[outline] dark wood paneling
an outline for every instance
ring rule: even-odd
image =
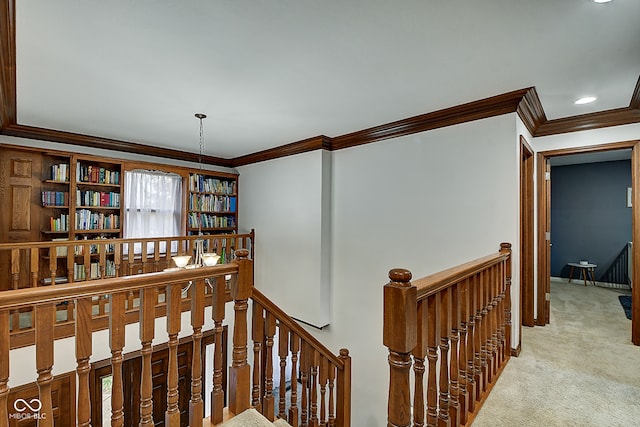
[[[16,123],[16,76],[15,39],[15,0],[1,0],[0,3],[0,130],[9,124]]]
[[[336,150],[366,144],[383,140],[444,127],[495,116],[515,112],[524,96],[528,93],[531,88],[527,88],[480,100],[433,112],[397,121],[352,133],[333,138],[332,150]]]
[[[312,151],[320,149],[331,150],[332,142],[329,137],[322,135],[296,142],[265,150],[255,153],[234,158],[232,161],[233,167],[241,166],[293,155]]]
[[[51,388],[54,422],[56,426],[71,426],[75,424],[75,397],[76,393],[75,380],[75,372],[73,372],[54,377]],[[38,419],[32,418],[17,419],[22,414],[31,415],[35,414],[28,408],[21,413],[14,409],[14,404],[17,399],[23,399],[28,402],[39,397],[38,387],[35,382],[30,384],[19,386],[11,389],[8,400],[10,407],[7,409],[10,415],[9,422],[9,427],[36,427]],[[19,408],[24,408],[18,404]]]

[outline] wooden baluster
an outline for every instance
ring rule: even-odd
[[[237,280],[232,281],[231,295],[234,300],[234,309],[235,315],[233,341],[233,361],[229,371],[229,408],[233,414],[239,414],[249,407],[250,403],[251,381],[250,367],[247,362],[247,320],[248,300],[251,296],[252,292],[253,268],[252,261],[247,259],[248,251],[239,249],[237,258],[239,272]]]
[[[153,270],[154,272],[158,272],[162,270],[160,267],[160,249],[161,241],[162,240],[158,239],[154,242],[153,264]],[[166,245],[169,243],[167,242],[164,244]]]
[[[505,262],[505,306],[504,310],[505,316],[505,357],[508,358],[511,354],[511,294],[510,290],[511,284],[511,271],[512,267],[511,254],[511,243],[502,243],[500,252],[510,255]]]
[[[30,248],[30,262],[31,282],[31,287],[38,287],[39,265],[40,258],[39,253],[39,249],[35,248]]]
[[[128,248],[127,265],[128,263],[127,271],[128,271],[127,275],[133,275],[135,274],[134,270],[135,256],[135,244],[133,243],[128,243]]]
[[[451,287],[448,287],[440,292],[440,318],[438,323],[440,339],[439,347],[440,351],[439,361],[440,361],[439,371],[440,375],[439,388],[439,400],[438,426],[449,426],[449,348],[449,336],[451,329]]]
[[[348,349],[343,348],[339,350],[339,357],[342,361],[343,367],[338,373],[337,378],[337,386],[336,399],[338,403],[336,419],[337,421],[337,425],[344,427],[350,427],[351,415],[351,358]]]
[[[91,245],[85,242],[84,246],[83,259],[83,263],[85,274],[85,280],[89,280],[94,279],[91,275]]]
[[[298,377],[298,370],[297,366],[299,357],[298,356],[300,345],[300,339],[296,334],[292,332],[290,338],[290,346],[292,366],[291,369],[291,386],[290,405],[288,422],[294,427],[298,427],[299,422],[298,417],[297,395],[298,385],[297,379]]]
[[[202,398],[202,335],[202,328],[204,324],[205,284],[204,279],[198,279],[192,284],[191,303],[191,324],[193,331],[193,335],[191,385],[191,397],[189,403],[189,426],[194,427],[198,426],[203,427],[204,409],[204,404]]]
[[[53,409],[51,392],[51,388],[53,377],[51,372],[54,364],[54,334],[55,312],[55,304],[36,305],[35,312],[35,332],[36,366],[38,376],[36,381],[39,389],[39,398],[41,405],[39,413],[40,417],[38,424],[39,427],[53,427]]]
[[[499,347],[500,367],[506,362],[505,352],[505,332],[504,301],[504,274],[505,270],[503,261],[498,266],[498,277],[497,281],[498,293],[498,305],[496,309],[498,316],[498,337]]]
[[[460,308],[460,296],[462,283],[458,283],[451,286],[451,307],[450,316],[451,321],[450,338],[451,353],[450,368],[450,397],[449,416],[451,425],[455,426],[460,424],[460,408],[459,397],[460,393],[459,368],[459,353],[460,349],[459,344]]]
[[[225,317],[225,304],[226,300],[225,289],[225,280],[222,275],[221,277],[217,277],[213,291],[212,300],[212,318],[214,322],[214,334],[213,389],[211,395],[211,422],[214,424],[221,423],[223,419],[224,401],[224,393],[222,384],[223,376],[223,340],[222,336],[224,330],[223,325],[223,321]]]
[[[427,322],[427,350],[428,368],[427,391],[427,426],[436,426],[438,421],[438,395],[436,371],[437,367],[439,334],[440,330],[439,326],[440,318],[440,294],[430,295],[426,300]]]
[[[411,422],[410,409],[410,383],[411,353],[416,345],[417,290],[411,283],[411,272],[403,269],[394,269],[389,272],[390,282],[384,286],[383,292],[384,308],[383,343],[389,350],[388,360],[390,371],[390,377],[388,401],[388,424],[400,427],[409,426]],[[341,425],[340,413],[342,402],[338,397],[338,425]],[[341,385],[339,380],[338,387]]]
[[[114,256],[115,272],[115,276],[118,277],[122,276],[121,272],[122,250],[123,243],[115,243],[114,246]]]
[[[426,305],[421,301],[417,301],[417,324],[416,333],[417,338],[416,345],[412,352],[413,358],[414,381],[413,406],[413,426],[420,427],[424,426],[425,418],[425,407],[424,384],[425,362],[427,346],[427,318]]]
[[[264,370],[265,376],[263,405],[262,410],[263,415],[270,421],[275,421],[274,413],[275,405],[273,393],[273,357],[274,337],[276,330],[276,320],[272,313],[267,312],[265,321],[266,355]]]
[[[475,399],[480,401],[482,392],[484,388],[482,378],[482,362],[481,358],[482,346],[481,348],[482,340],[482,328],[480,304],[480,290],[482,285],[480,276],[479,274],[474,276],[474,283],[472,295],[472,304],[475,322],[474,333],[474,379],[476,383],[476,394]]]
[[[289,330],[286,325],[280,323],[278,337],[278,353],[280,360],[280,370],[279,393],[278,417],[286,420],[286,362],[288,354],[289,336]],[[292,381],[296,380],[292,377]]]
[[[181,284],[173,284],[167,285],[166,290],[167,329],[168,337],[168,350],[169,354],[167,380],[167,402],[165,416],[165,426],[180,426],[180,413],[179,402],[178,379],[178,335],[181,329],[181,315],[182,291]]]
[[[106,278],[107,276],[106,265],[106,245],[102,244],[98,244],[99,250],[99,277],[102,278]]]
[[[336,414],[335,407],[334,391],[335,383],[336,369],[334,365],[330,363],[328,374],[329,401],[328,408],[328,423],[329,427],[335,427]]]
[[[309,358],[310,360],[308,344],[303,340],[301,344],[300,367],[300,373],[301,389],[302,393],[301,398],[301,411],[300,415],[301,419],[300,427],[308,427],[308,418],[309,412],[308,408],[309,402],[308,387],[310,364]]]
[[[140,405],[140,426],[148,426],[150,427],[154,425],[153,414],[153,392],[151,362],[152,354],[152,341],[154,337],[155,327],[155,309],[157,302],[157,288],[153,287],[140,290],[140,331],[139,335],[142,346],[141,352]]]
[[[10,352],[6,350],[0,351],[0,426],[4,427],[8,427],[9,418],[8,409],[8,403],[9,389],[8,384],[10,373],[9,357]],[[10,349],[10,330],[9,326],[10,322],[10,318],[9,311],[3,309],[0,313],[0,348],[5,349]]]
[[[499,265],[496,265],[491,268],[492,272],[492,276],[490,289],[491,291],[490,296],[492,308],[492,330],[491,328],[492,336],[492,351],[494,366],[494,370],[493,375],[496,376],[501,363],[499,353],[499,320],[498,316],[499,294],[498,288],[499,272]]]
[[[110,332],[110,347],[112,355],[111,359],[112,369],[112,385],[111,406],[112,410],[111,423],[111,427],[120,427],[124,426],[124,409],[122,365],[123,361],[122,351],[125,344],[125,327],[126,323],[125,314],[125,293],[110,294],[109,326]]]
[[[475,304],[474,296],[476,285],[477,277],[475,276],[466,280],[468,280],[466,303],[468,317],[467,352],[467,370],[466,375],[468,395],[468,405],[470,414],[475,412],[475,404],[478,394],[478,386],[476,382],[475,372],[476,348],[476,337],[477,333],[475,326]]]
[[[264,326],[264,311],[262,306],[257,302],[253,301],[252,329],[253,351],[254,355],[253,362],[253,374],[252,397],[252,406],[262,413],[262,395],[261,391],[262,381],[262,356],[261,358],[262,345],[264,338],[265,327]]]
[[[141,255],[142,269],[142,273],[148,273],[149,271],[149,259],[148,249],[149,241],[147,240],[143,240],[142,243]]]
[[[466,424],[469,410],[469,396],[473,396],[474,392],[468,389],[473,386],[468,382],[467,376],[468,348],[467,340],[468,336],[469,303],[468,292],[469,279],[465,279],[459,286],[460,290],[460,321],[459,362],[458,366],[459,376],[459,387],[460,425]]]
[[[486,269],[481,273],[483,278],[482,295],[482,301],[483,308],[482,310],[484,322],[483,334],[484,354],[484,358],[485,362],[483,366],[485,379],[485,390],[493,380],[493,359],[491,335],[491,329],[492,307],[490,297],[491,273],[490,269]]]
[[[55,247],[50,247],[49,250],[49,275],[51,280],[50,284],[55,284],[55,280],[57,276],[57,251]],[[19,265],[18,268],[18,275],[17,275],[19,278]],[[13,288],[17,290],[17,287]],[[15,277],[14,275],[14,279],[15,281]]]
[[[11,249],[11,269],[12,289],[19,289],[20,273],[20,249]]]
[[[310,391],[310,398],[311,402],[310,407],[310,426],[314,427],[318,427],[317,402],[318,398],[317,394],[318,384],[318,368],[320,363],[319,354],[317,350],[310,346],[309,345],[310,353],[311,366]]]
[[[91,297],[76,299],[75,339],[76,343],[77,376],[78,386],[77,413],[77,426],[91,426],[91,417],[90,388],[89,375],[91,371],[90,358],[92,351],[92,330],[91,326],[92,320],[92,302]]]
[[[75,256],[75,252],[76,246],[67,246],[66,266],[67,270],[67,280],[69,284],[75,282],[74,271]]]
[[[327,418],[326,395],[326,387],[328,378],[329,362],[326,357],[322,356],[320,360],[319,374],[320,394],[320,410],[319,425],[323,427],[327,426]]]

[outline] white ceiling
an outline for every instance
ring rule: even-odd
[[[548,119],[557,118],[628,106],[640,72],[640,0],[616,0],[605,5],[586,0],[350,0],[188,0],[101,0],[17,0],[16,4],[17,120],[20,124],[86,134],[197,153],[199,125],[193,113],[205,112],[205,147],[208,155],[230,158],[320,135],[335,136],[535,85]],[[586,94],[600,97],[591,105],[575,106],[572,101]]]

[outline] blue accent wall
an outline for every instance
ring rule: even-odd
[[[551,276],[568,278],[570,269],[566,263],[584,260],[599,265],[594,272],[598,281],[616,257],[631,239],[632,227],[632,209],[626,207],[627,188],[631,186],[631,160],[616,161],[551,167]],[[574,278],[579,277],[578,272],[574,272]]]

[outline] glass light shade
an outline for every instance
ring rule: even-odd
[[[205,266],[212,266],[217,264],[220,258],[220,256],[215,253],[205,253],[202,255],[202,259]]]
[[[189,262],[192,256],[188,255],[185,255],[181,256],[177,256],[171,257],[178,268],[184,268]]]

